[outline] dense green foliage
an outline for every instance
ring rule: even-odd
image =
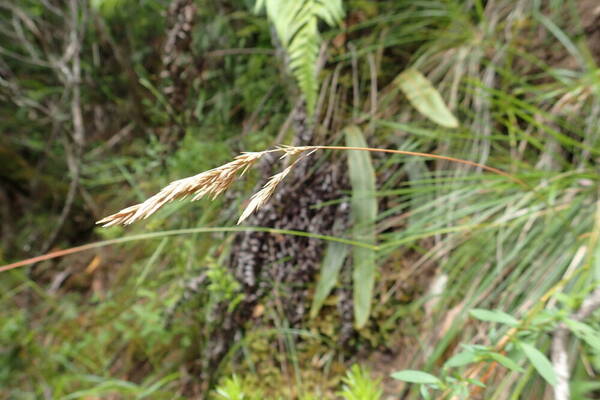
[[[14,399],[152,398],[277,399],[483,398],[487,399],[560,398],[564,383],[573,398],[594,398],[600,389],[600,318],[597,301],[600,276],[600,57],[599,10],[595,0],[484,0],[284,1],[127,0],[53,1],[0,2],[0,265],[60,249],[97,241],[94,249],[2,272],[0,290],[0,397]],[[146,198],[170,182],[224,164],[240,152],[296,143],[299,124],[314,130],[313,144],[379,147],[448,156],[498,168],[510,176],[444,159],[337,150],[315,157],[310,172],[340,164],[344,189],[310,206],[317,210],[333,204],[349,208],[329,232],[268,231],[277,237],[294,236],[298,242],[322,233],[321,273],[295,286],[281,284],[274,273],[268,293],[253,303],[246,321],[224,328],[225,315],[234,315],[249,293],[230,262],[240,233],[252,227],[232,228],[265,167],[255,168],[220,199],[171,204],[146,221],[129,227],[96,228],[95,220]],[[307,293],[306,313],[294,321],[286,307],[287,295],[301,291]],[[221,355],[215,343],[229,343]],[[214,341],[231,333],[230,342]]]

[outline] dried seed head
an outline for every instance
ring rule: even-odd
[[[283,152],[282,158],[296,155],[305,152],[309,150],[314,150],[314,147],[308,146],[279,146],[275,149],[282,152]]]
[[[206,196],[210,196],[214,199],[228,189],[236,178],[237,174],[241,172],[241,175],[266,153],[277,152],[283,153],[282,158],[295,156],[310,151],[306,156],[317,150],[317,147],[306,146],[302,147],[282,146],[275,149],[258,152],[247,152],[237,156],[233,161],[219,167],[201,173],[197,175],[172,182],[159,192],[142,203],[124,209],[97,222],[104,227],[116,225],[128,225],[150,216],[163,206],[175,200],[182,199],[188,196],[192,196],[192,201],[198,200]],[[238,224],[244,220],[253,212],[265,204],[272,195],[278,185],[291,170],[300,158],[298,158],[283,171],[271,177],[261,190],[252,196],[250,201],[239,220]]]
[[[277,174],[272,176],[259,192],[255,193],[251,198],[249,203],[240,217],[238,221],[238,225],[242,222],[250,215],[266,203],[272,195],[279,184],[288,174],[293,167],[294,163],[286,168],[281,172]]]
[[[211,170],[203,172],[197,175],[172,182],[159,192],[142,203],[124,209],[97,222],[104,227],[123,224],[128,225],[150,216],[163,206],[175,200],[184,198],[192,194],[192,202],[206,196],[211,196],[215,198],[229,188],[233,182],[238,172],[242,171],[242,173],[264,155],[266,152],[248,152],[238,156],[231,162]]]

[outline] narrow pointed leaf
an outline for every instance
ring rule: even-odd
[[[322,306],[325,300],[329,295],[336,284],[338,280],[339,273],[348,253],[348,246],[340,243],[331,242],[327,246],[321,269],[320,277],[317,283],[315,295],[311,306],[310,317],[312,318],[316,317]]]
[[[573,333],[576,336],[580,339],[584,341],[590,346],[596,350],[600,352],[600,332],[596,330],[590,326],[582,322],[567,318],[564,321],[565,323]]]
[[[369,153],[361,151],[348,151],[349,176],[352,188],[351,211],[353,226],[353,236],[355,240],[375,244],[375,222],[377,214],[377,201],[375,195],[375,174]],[[354,247],[352,251],[353,261],[353,292],[355,323],[358,329],[362,328],[366,323],[369,317],[376,270],[376,255],[374,250]],[[366,147],[367,145],[362,133],[358,127],[351,126],[345,129],[346,145],[354,147]]]
[[[491,322],[495,322],[515,326],[520,322],[511,315],[499,310],[472,309],[469,312],[470,315],[475,318],[484,321]]]
[[[457,354],[453,356],[444,363],[444,368],[454,368],[459,367],[473,363],[477,360],[477,355],[473,351],[467,350]]]
[[[523,368],[522,368],[515,362],[509,358],[501,354],[493,352],[486,354],[491,358],[499,363],[508,369],[518,372],[524,372]]]
[[[554,386],[557,382],[557,378],[554,370],[551,363],[545,355],[532,345],[523,342],[519,342],[519,346],[525,355],[529,360],[537,371],[550,385]]]
[[[431,374],[420,371],[414,370],[405,370],[401,371],[395,372],[391,374],[392,378],[406,382],[424,384],[436,384],[441,383],[439,379]]]
[[[455,128],[459,126],[459,122],[448,108],[439,93],[426,77],[416,70],[411,68],[403,72],[397,76],[394,82],[406,96],[412,105],[423,115],[439,125],[450,128]]]

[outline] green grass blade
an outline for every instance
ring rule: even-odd
[[[107,246],[141,240],[147,240],[173,236],[203,233],[226,232],[237,232],[254,231],[275,234],[290,235],[302,237],[307,237],[320,240],[331,241],[346,244],[352,246],[362,246],[373,251],[377,250],[377,246],[370,243],[364,243],[356,241],[332,236],[316,234],[302,231],[292,230],[287,230],[263,227],[200,227],[156,232],[127,236],[119,238],[95,242],[84,245],[56,251],[10,264],[0,265],[0,272],[2,272],[32,264],[64,256]]]
[[[353,238],[369,244],[375,244],[375,223],[377,216],[377,202],[375,188],[375,174],[369,152],[353,151],[348,151],[349,176],[352,188],[351,211],[353,223]],[[371,249],[353,249],[353,284],[354,312],[356,327],[360,330],[365,324],[369,317],[376,270],[375,260],[376,252]],[[359,147],[367,147],[366,142],[359,128],[355,126],[351,126],[345,129],[346,142],[348,146]]]

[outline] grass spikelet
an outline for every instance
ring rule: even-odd
[[[159,192],[142,203],[124,209],[97,222],[104,227],[116,225],[128,225],[140,220],[145,219],[154,213],[163,206],[175,200],[183,199],[192,195],[192,202],[206,196],[210,196],[214,199],[228,189],[233,182],[238,172],[242,171],[242,174],[267,152],[248,152],[237,156],[234,160],[221,166],[199,174],[172,182]]]
[[[259,192],[255,193],[251,198],[250,202],[238,220],[238,225],[242,222],[256,210],[263,206],[267,202],[274,192],[276,188],[281,182],[290,172],[294,165],[294,163],[286,168],[281,172],[272,176]]]

